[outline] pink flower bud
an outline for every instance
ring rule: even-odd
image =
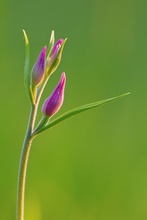
[[[54,59],[58,52],[64,40],[63,39],[59,39],[55,44],[52,50],[51,55],[51,59]]]
[[[32,83],[33,85],[37,85],[40,84],[44,76],[45,68],[46,51],[46,45],[42,50],[35,64],[32,69]]]
[[[61,107],[63,103],[64,97],[64,92],[66,81],[66,77],[65,73],[62,73],[60,80],[58,84],[52,93],[45,101],[42,108],[42,111],[44,115],[50,117],[57,113]]]
[[[52,50],[50,55],[47,60],[47,67],[50,68],[55,59],[62,44],[64,40],[63,39],[59,39],[55,44]]]

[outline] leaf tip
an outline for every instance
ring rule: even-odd
[[[52,30],[50,40],[51,38],[51,42],[55,37],[55,32],[56,31]]]
[[[64,41],[65,42],[69,39],[67,38],[65,38]]]
[[[121,97],[123,97],[131,94],[131,92],[129,92],[122,94]]]
[[[28,38],[26,33],[24,29],[22,29],[24,36],[26,45],[29,44]]]

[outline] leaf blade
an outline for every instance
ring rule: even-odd
[[[50,128],[71,117],[80,113],[91,109],[102,105],[104,104],[112,101],[126,96],[130,94],[131,93],[126,93],[112,98],[110,98],[103,100],[95,102],[81,106],[80,106],[68,111],[60,116],[56,119],[55,119],[47,125],[34,133],[34,135],[38,134],[49,129]]]
[[[29,41],[27,35],[24,29],[23,31],[22,29],[25,41],[25,50],[26,54],[25,57],[24,72],[24,82],[27,93],[31,101],[33,100],[30,87],[30,75],[29,70],[30,60],[30,56]]]

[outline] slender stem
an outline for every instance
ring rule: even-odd
[[[40,99],[48,79],[45,79],[45,80],[38,94],[38,96],[36,102],[36,103],[31,106],[30,116],[29,118],[28,125],[25,136],[20,159],[20,162],[18,176],[18,183],[17,194],[16,213],[16,220],[24,220],[24,207],[25,189],[26,176],[28,160],[32,142],[33,138],[37,135],[33,135],[33,134],[35,123],[36,116]],[[46,118],[45,122],[47,120]]]
[[[37,110],[37,106],[32,106],[31,108],[30,115],[28,123],[28,125],[22,149],[20,161],[18,176],[18,182],[17,197],[16,210],[17,208],[16,216],[16,220],[24,220],[24,203],[25,189],[26,175],[28,160],[30,150],[32,142],[32,141],[34,137],[32,136],[31,135],[33,131],[36,115]]]
[[[44,80],[40,88],[38,89],[36,97],[37,97],[37,103],[39,103],[41,97],[45,87],[49,79],[50,78],[45,76]]]

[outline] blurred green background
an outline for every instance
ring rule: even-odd
[[[132,95],[105,105],[72,118],[46,132],[34,140],[29,160],[27,176],[25,210],[25,220],[132,220],[147,220],[147,138],[146,134],[147,128],[147,41],[147,0],[74,0],[50,1],[44,0],[40,1],[30,0],[21,1],[15,0],[1,1],[0,18],[0,68],[1,74],[0,86],[1,102],[0,113],[1,117],[0,124],[0,144],[1,148],[0,159],[0,219],[6,220],[15,219],[15,208],[17,177],[20,153],[29,113],[29,101],[24,89],[23,74],[25,51],[22,29],[25,29],[29,37],[31,53],[31,65],[33,65],[39,53],[44,45],[48,44],[51,30],[55,30],[56,40],[67,37],[68,41],[65,47],[60,65],[56,72],[52,76],[48,85],[45,90],[42,101],[49,95],[57,83],[62,72],[66,71],[67,79],[64,104],[58,115],[74,107],[91,102],[115,96],[130,91]]]

